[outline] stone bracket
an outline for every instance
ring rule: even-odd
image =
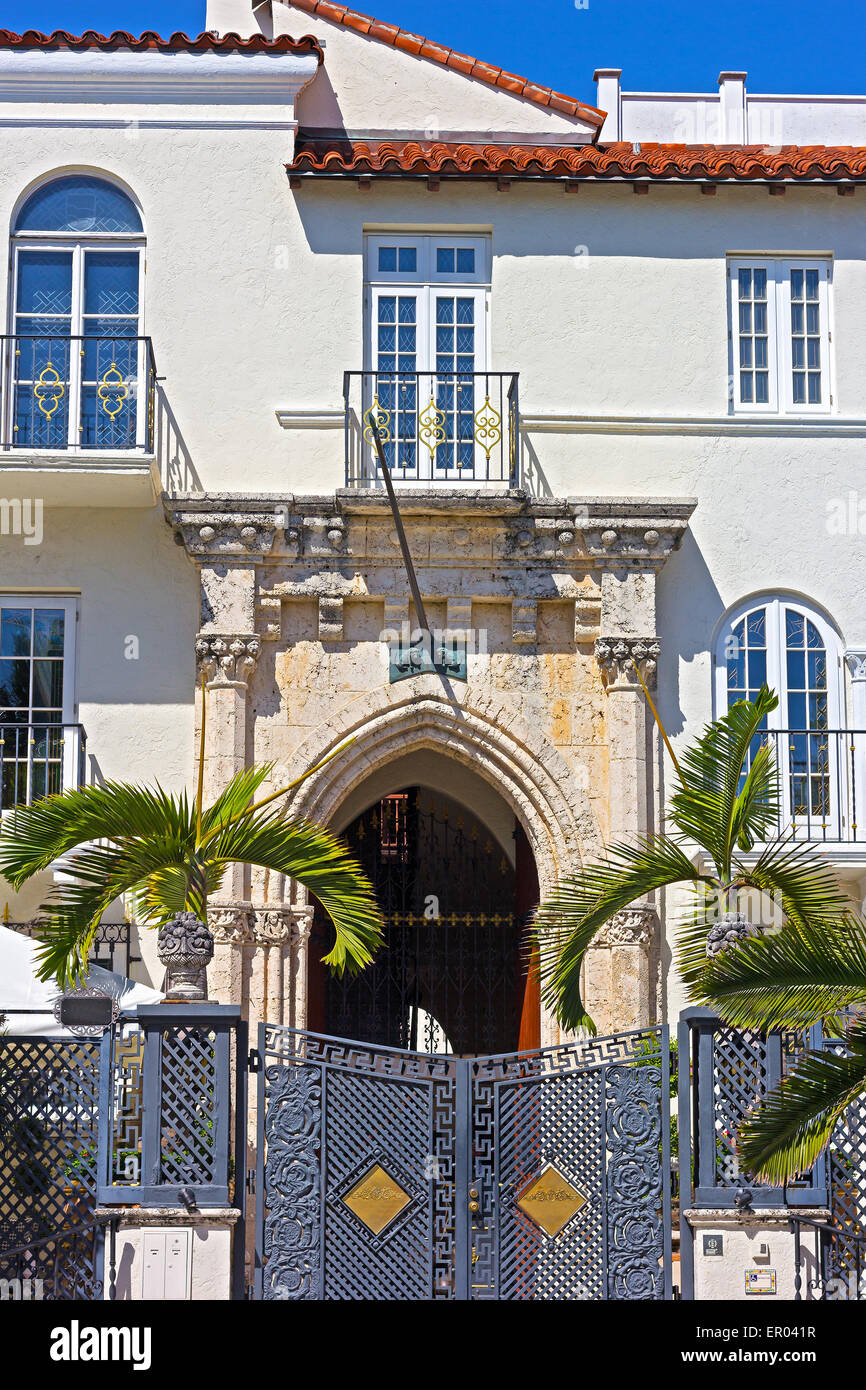
[[[196,639],[195,648],[198,672],[204,674],[208,684],[247,683],[253,674],[260,651],[261,640],[258,634],[252,633],[229,634],[200,632]]]
[[[615,636],[598,638],[595,643],[595,655],[608,688],[640,688],[635,673],[636,666],[648,688],[655,685],[658,659],[660,655],[660,643],[658,637]]]

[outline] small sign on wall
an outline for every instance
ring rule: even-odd
[[[723,1255],[723,1236],[720,1234],[714,1234],[704,1233],[702,1243],[703,1255],[706,1257],[719,1257]]]
[[[755,1294],[767,1294],[774,1295],[776,1291],[776,1270],[769,1268],[753,1268],[745,1271],[745,1291],[746,1295]]]

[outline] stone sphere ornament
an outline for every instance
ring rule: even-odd
[[[711,959],[730,947],[759,934],[759,929],[742,914],[736,912],[723,914],[718,922],[708,931],[706,946],[706,954]]]
[[[186,911],[177,914],[159,928],[157,943],[157,955],[166,972],[165,991],[167,998],[193,1002],[207,1000],[207,984],[206,969],[214,954],[214,938],[207,925],[192,912]]]

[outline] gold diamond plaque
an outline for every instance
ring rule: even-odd
[[[343,1201],[374,1235],[379,1235],[413,1199],[385,1170],[380,1164],[376,1163],[368,1171],[343,1197]]]
[[[586,1204],[587,1197],[576,1188],[551,1164],[547,1164],[517,1200],[517,1205],[550,1237],[556,1236],[573,1216]]]

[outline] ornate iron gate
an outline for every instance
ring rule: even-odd
[[[469,1059],[379,1047],[263,1024],[259,1036],[256,1297],[267,1299],[530,1300],[662,1299],[670,1296],[669,1046],[667,1028],[638,1031],[536,1051]]]

